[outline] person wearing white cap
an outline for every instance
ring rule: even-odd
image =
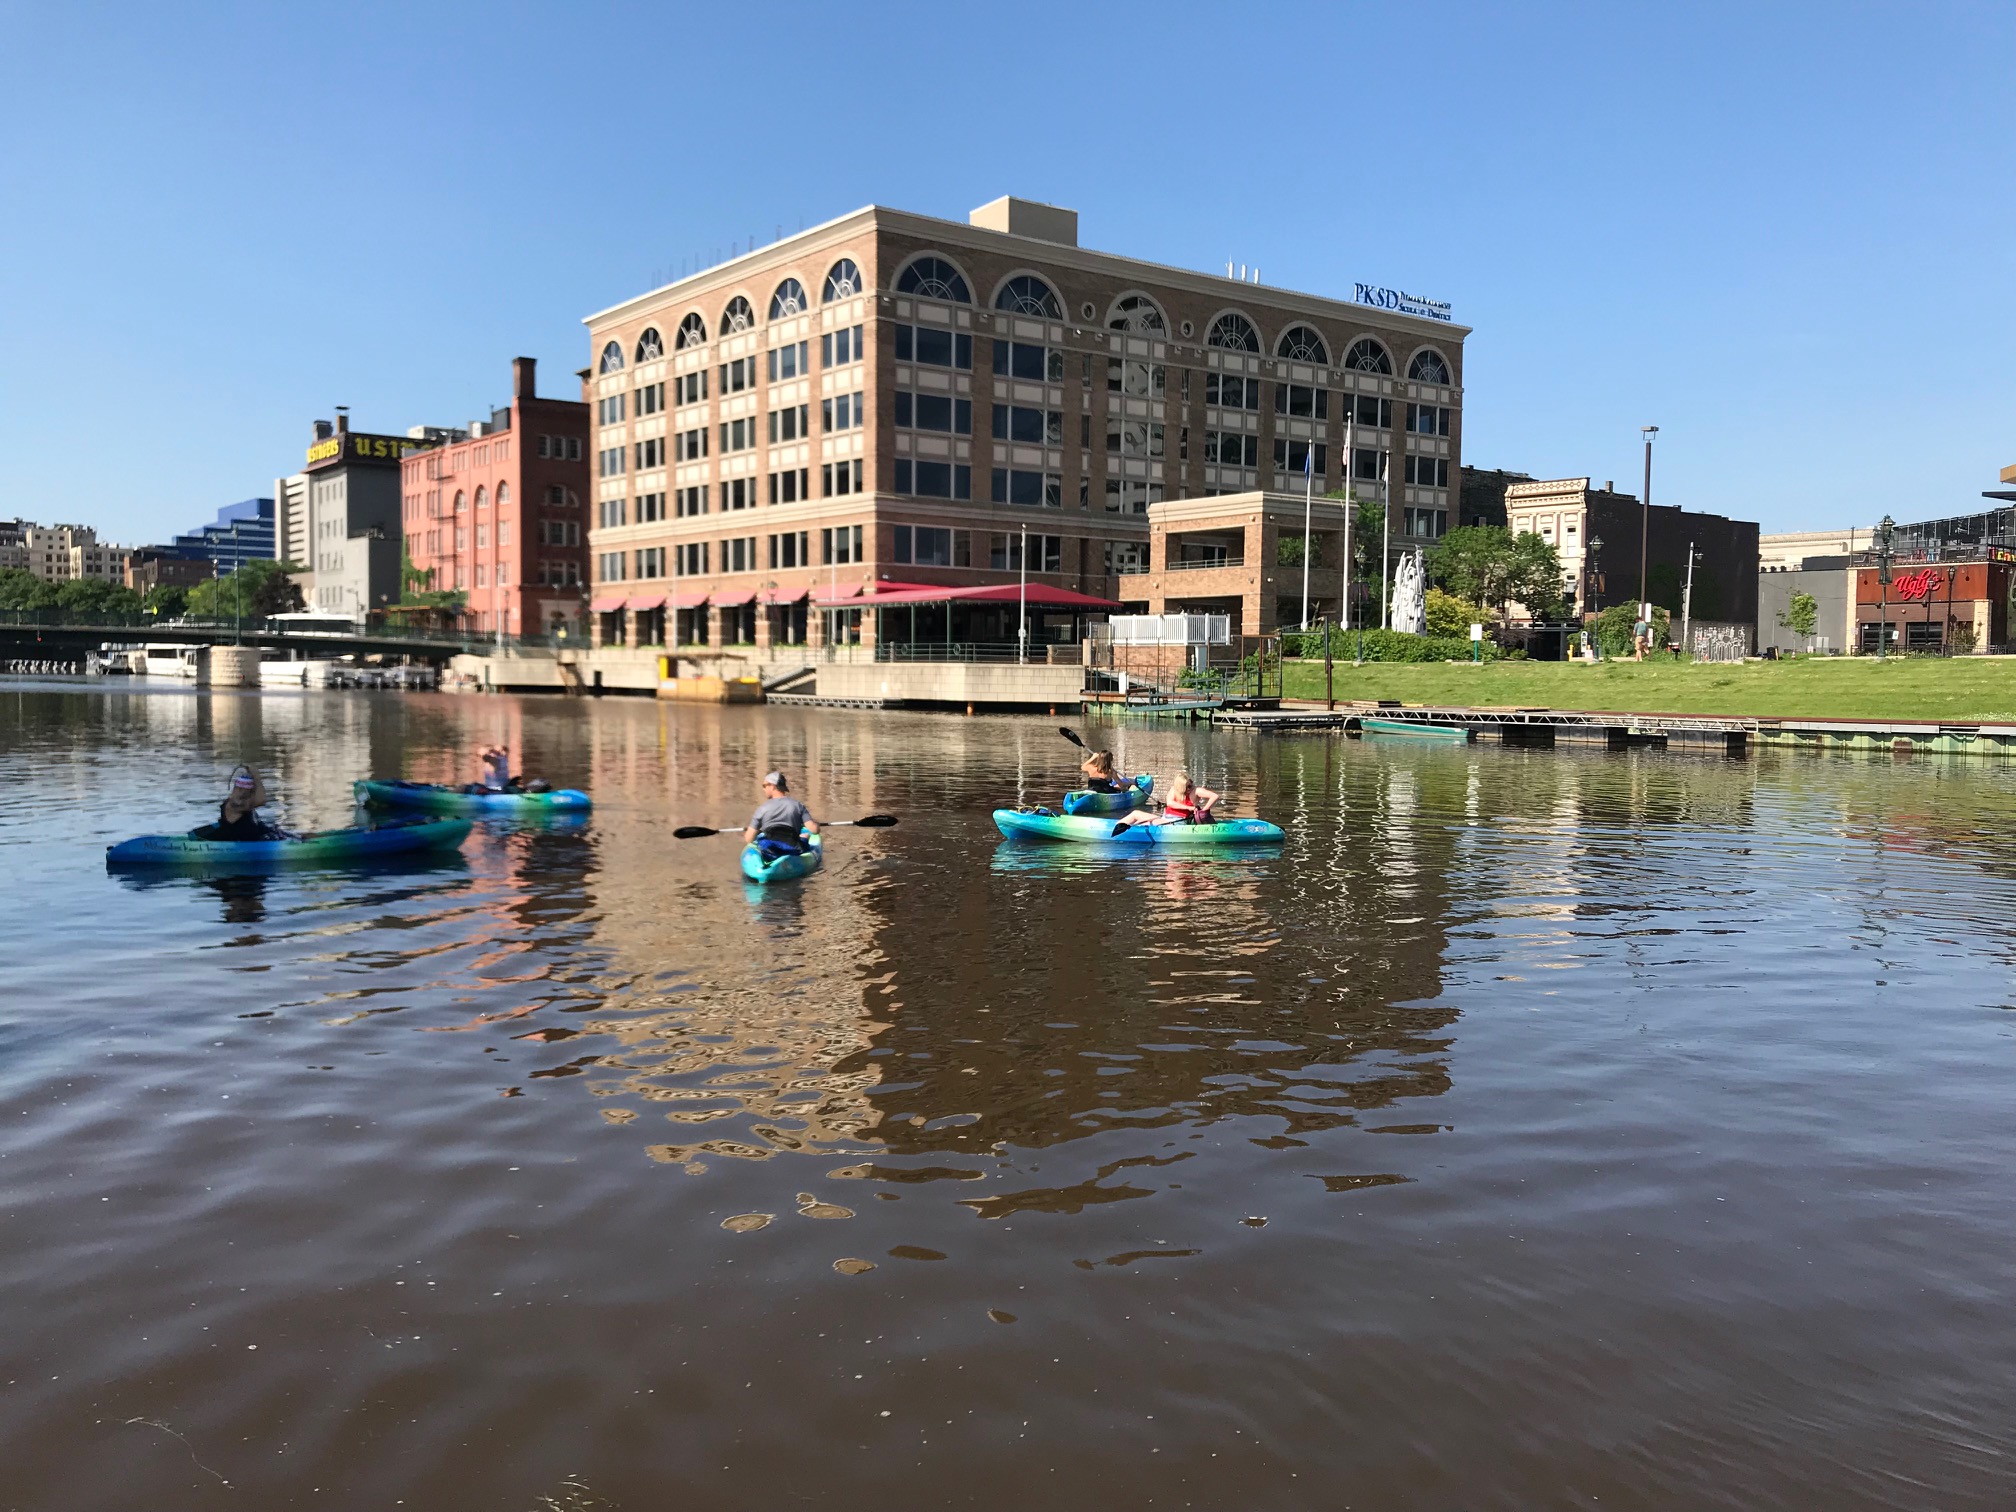
[[[256,817],[256,810],[269,800],[256,771],[247,766],[241,766],[234,770],[227,795],[220,806],[219,820],[206,838],[231,841],[260,841],[272,839],[272,831]]]
[[[766,841],[788,845],[791,849],[802,850],[801,831],[818,834],[818,826],[803,803],[789,793],[787,779],[781,771],[770,771],[763,779],[764,800],[756,809],[744,832],[745,844],[757,842],[760,835]]]

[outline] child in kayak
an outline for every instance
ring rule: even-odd
[[[1114,760],[1111,751],[1092,751],[1081,764],[1080,769],[1085,778],[1085,788],[1090,791],[1102,793],[1116,793],[1124,791],[1127,785],[1120,782],[1115,775]]]
[[[744,831],[745,844],[758,843],[767,858],[782,854],[803,852],[806,848],[800,832],[816,834],[819,828],[804,804],[789,793],[787,779],[781,771],[772,771],[763,778],[764,801],[757,807]]]
[[[247,766],[240,766],[233,773],[227,795],[221,804],[218,822],[202,833],[202,838],[227,841],[266,841],[275,837],[275,831],[257,818],[256,810],[269,801],[258,774]]]
[[[499,744],[485,747],[478,755],[484,775],[481,787],[497,791],[517,791],[521,785],[511,775],[509,750],[508,745]]]
[[[1143,824],[1160,825],[1188,823],[1199,824],[1212,822],[1214,806],[1222,798],[1218,792],[1197,785],[1188,773],[1181,773],[1162,806],[1163,813],[1158,817],[1140,809],[1115,822],[1112,834],[1118,836],[1131,826]]]

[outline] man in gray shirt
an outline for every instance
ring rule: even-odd
[[[775,834],[780,838],[788,834],[795,845],[801,829],[809,833],[818,833],[818,826],[803,803],[789,794],[786,776],[781,771],[771,771],[763,779],[765,799],[756,809],[745,831],[745,844],[754,842],[759,835]]]

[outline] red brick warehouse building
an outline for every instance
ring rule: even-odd
[[[473,630],[511,635],[549,635],[561,626],[578,633],[587,568],[585,501],[589,492],[589,407],[586,402],[537,397],[535,359],[514,357],[512,403],[471,426],[465,437],[410,454],[402,464],[402,521],[407,555],[416,569],[429,575],[430,588],[464,593],[463,624]]]

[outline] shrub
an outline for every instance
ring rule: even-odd
[[[1368,661],[1417,663],[1472,660],[1472,644],[1467,636],[1428,635],[1420,636],[1395,630],[1368,628],[1362,632],[1363,656]],[[1282,655],[1320,660],[1323,655],[1322,632],[1295,633],[1289,632],[1282,634]],[[1332,632],[1332,659],[1351,662],[1359,655],[1360,631],[1335,627]],[[1488,639],[1482,645],[1482,661],[1500,660],[1501,649]]]

